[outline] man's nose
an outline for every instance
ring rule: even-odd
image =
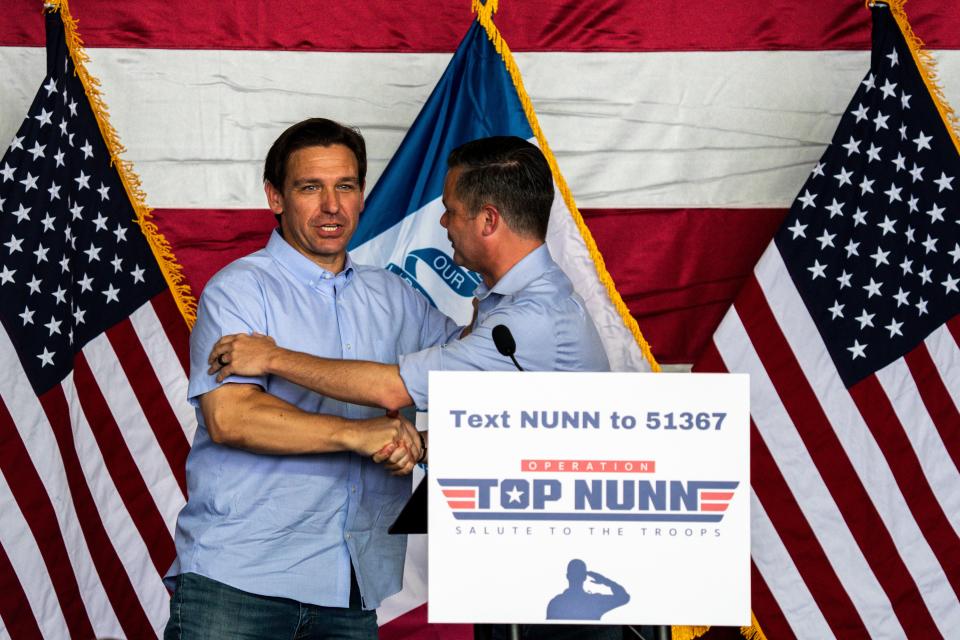
[[[334,190],[323,190],[321,194],[321,205],[322,211],[329,213],[337,213],[339,210],[339,194]]]

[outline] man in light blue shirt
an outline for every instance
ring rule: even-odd
[[[427,407],[427,377],[430,370],[514,370],[513,362],[497,350],[492,333],[495,326],[508,326],[516,344],[516,360],[527,371],[606,371],[610,367],[595,326],[568,278],[552,259],[544,242],[554,194],[551,169],[539,148],[517,137],[492,137],[468,143],[451,152],[443,193],[444,213],[440,220],[453,246],[455,263],[481,274],[482,283],[477,290],[477,314],[470,333],[465,337],[401,356],[398,364],[317,358],[262,336],[237,335],[224,337],[213,348],[207,360],[220,377],[240,373],[277,375],[340,400],[393,409],[409,405]],[[543,625],[524,628],[524,638],[572,638],[596,640],[621,637],[620,627]],[[504,637],[503,626],[491,629],[495,637]],[[393,455],[402,460],[402,452]]]
[[[262,336],[239,335],[225,336],[215,345],[207,359],[220,378],[237,372],[278,375],[321,393],[351,402],[393,409],[413,404],[424,409],[428,404],[427,379],[430,370],[515,370],[512,361],[499,353],[492,336],[493,328],[502,324],[510,329],[517,346],[516,359],[526,371],[606,371],[610,367],[598,333],[582,301],[544,243],[554,192],[551,171],[540,149],[518,137],[491,137],[467,143],[450,153],[443,197],[445,211],[439,222],[445,227],[454,249],[453,260],[459,265],[478,272],[483,280],[475,292],[478,313],[468,336],[400,356],[398,364],[316,358]]]
[[[258,331],[303,352],[326,357],[396,362],[399,355],[450,340],[459,329],[400,278],[384,270],[354,264],[345,251],[362,209],[366,156],[360,133],[328,120],[313,119],[292,126],[277,139],[267,157],[264,176],[267,200],[281,223],[264,249],[234,262],[214,276],[204,289],[191,339],[190,401],[197,407],[198,429],[187,462],[189,501],[179,515],[175,536],[177,557],[167,577],[175,588],[166,638],[250,637],[377,638],[375,607],[401,587],[406,538],[386,532],[410,494],[410,479],[402,478],[422,456],[422,441],[410,423],[376,409],[320,395],[282,378],[267,375],[215,377],[207,373],[207,353],[223,334]]]

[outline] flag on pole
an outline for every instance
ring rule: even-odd
[[[696,370],[743,372],[751,374],[751,413],[753,610],[767,638],[951,637],[960,629],[960,413],[960,157],[956,121],[935,83],[931,60],[907,22],[901,1],[873,5],[872,61],[829,145],[803,186],[786,219],[697,364]]]
[[[187,323],[194,306],[166,244],[154,228],[132,169],[119,158],[120,147],[93,78],[87,73],[82,45],[64,0],[46,5],[47,73],[28,113],[0,161],[0,361],[0,519],[0,614],[5,635],[18,638],[156,637],[167,620],[169,599],[161,579],[174,557],[172,526],[185,498],[184,461],[195,426],[193,410],[186,404]]]
[[[657,366],[632,316],[620,298],[576,206],[540,128],[510,50],[492,22],[495,1],[473,4],[478,19],[473,23],[436,86],[368,198],[350,249],[357,262],[386,266],[428,297],[439,309],[465,325],[472,315],[472,294],[481,278],[453,263],[451,245],[439,221],[444,209],[441,200],[448,153],[461,144],[484,136],[513,135],[532,141],[544,151],[553,171],[556,193],[547,236],[548,247],[585,301],[601,335],[611,365],[618,370],[650,370]],[[378,613],[382,625],[422,606],[426,599],[426,542],[423,536],[409,538],[403,591],[384,603]]]
[[[551,253],[573,282],[576,290],[583,298],[599,331],[613,370],[648,370],[658,367],[633,317],[621,299],[543,135],[511,51],[493,23],[496,0],[473,3],[477,18],[460,44],[446,70],[368,198],[350,250],[359,262],[384,265],[419,289],[443,312],[465,325],[471,319],[471,297],[480,277],[453,264],[451,246],[439,221],[443,211],[441,199],[448,153],[460,144],[485,136],[512,135],[531,140],[543,150],[553,171],[556,193],[546,240]]]

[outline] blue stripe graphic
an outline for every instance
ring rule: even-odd
[[[720,522],[724,515],[690,514],[634,513],[600,513],[578,512],[571,513],[517,512],[502,512],[498,513],[484,512],[467,512],[457,511],[452,514],[458,520],[489,520],[493,521],[504,520],[559,521],[590,521],[677,522]]]

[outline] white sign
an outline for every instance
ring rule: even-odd
[[[750,625],[749,460],[749,377],[735,374],[550,373],[431,372],[429,383],[429,621],[436,622],[606,624]]]

